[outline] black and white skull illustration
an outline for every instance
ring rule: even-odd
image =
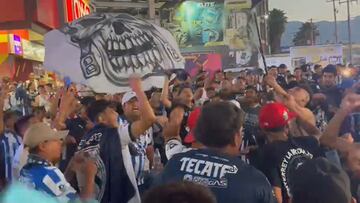
[[[159,28],[150,23],[127,14],[98,13],[94,13],[74,21],[60,30],[69,37],[68,38],[74,46],[78,46],[81,50],[81,67],[85,78],[87,79],[98,75],[104,73],[107,79],[116,86],[122,86],[127,85],[128,76],[134,73],[140,74],[144,78],[160,73],[162,69],[168,69],[179,66],[179,64],[183,63],[183,59],[180,54],[174,43],[168,41]]]

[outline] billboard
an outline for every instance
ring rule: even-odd
[[[23,54],[23,58],[36,61],[42,62],[44,61],[45,51],[45,47],[42,45],[28,41],[29,40],[22,39]]]
[[[222,55],[223,59],[223,69],[231,68],[254,67],[258,66],[258,42],[254,16],[251,10],[252,0],[214,0],[205,2],[193,1],[184,1],[161,13],[162,26],[169,30],[175,38],[180,47],[182,52],[189,53],[203,52],[202,53],[214,52]]]
[[[224,32],[224,12],[223,14],[224,7],[224,3],[212,2],[204,2],[188,1],[184,1],[176,7],[174,12],[170,18],[171,22],[164,24],[165,28],[169,30],[173,35],[176,39],[180,47],[205,46],[210,46],[219,45],[223,44]]]
[[[70,22],[74,20],[84,16],[90,14],[91,10],[90,5],[89,5],[87,0],[65,0],[67,22]]]
[[[212,53],[206,54],[202,53],[196,54],[198,53],[190,53],[192,54],[184,55],[185,61],[185,70],[193,77],[197,75],[200,71],[203,71],[214,72],[222,70],[222,58],[221,54]]]
[[[329,64],[342,64],[343,62],[343,50],[342,45],[318,45],[316,46],[305,46],[291,47],[290,50],[290,55],[292,62],[292,66],[294,67],[298,67],[304,64],[319,64],[325,66]]]

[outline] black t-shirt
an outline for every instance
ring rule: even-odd
[[[191,108],[183,106],[184,108],[184,115],[181,123],[180,132],[180,136],[183,141],[186,136],[187,135],[188,135],[190,131],[187,126],[187,121],[190,114],[192,110],[191,109]],[[172,108],[168,109],[166,109],[167,115],[170,116],[171,112],[174,109]]]
[[[276,141],[265,145],[256,152],[258,157],[256,165],[267,177],[273,187],[280,187],[282,190],[283,202],[286,203],[288,202],[289,198],[291,183],[291,178],[294,171],[307,160],[317,157],[321,155],[321,150],[318,142],[315,137],[308,136],[306,137],[297,137],[295,138],[291,137],[286,141]]]
[[[338,107],[339,107],[342,99],[342,90],[335,86],[334,87],[328,88],[322,88],[321,87],[320,92],[326,95],[326,101],[329,106]]]
[[[266,178],[262,173],[251,166],[246,164],[238,158],[224,155],[208,149],[200,149],[198,150],[193,150],[183,153],[178,154],[170,159],[161,175],[160,184],[183,181],[191,181],[205,186],[211,189],[217,199],[218,203],[244,202],[245,203],[271,203],[275,202],[271,186]]]
[[[66,151],[64,159],[61,161],[59,169],[60,168],[64,172],[70,160],[73,156],[75,153],[77,149],[77,147],[86,132],[86,124],[87,124],[86,120],[85,120],[80,117],[75,117],[77,118],[67,119],[65,122],[66,126],[69,131],[69,135],[75,138],[76,142],[75,144],[67,144],[66,147]]]
[[[258,145],[258,139],[260,132],[258,117],[261,107],[262,106],[258,105],[256,106],[245,109],[244,126],[244,134],[243,139],[245,147],[248,146]]]

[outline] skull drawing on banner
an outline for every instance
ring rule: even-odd
[[[158,74],[164,69],[168,69],[174,67],[183,61],[183,59],[175,47],[176,45],[167,40],[167,38],[160,30],[150,23],[127,14],[94,13],[74,21],[66,26],[61,30],[69,39],[74,46],[78,46],[81,50],[81,57],[80,61],[83,74],[86,79],[99,75],[103,72],[108,80],[116,86],[126,86],[127,84],[129,75],[136,73],[140,75],[144,79],[152,75]]]

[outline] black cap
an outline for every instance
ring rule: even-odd
[[[337,70],[335,65],[330,64],[328,65],[324,68],[323,68],[322,72],[323,74],[326,73],[334,73],[332,74],[337,75]]]
[[[283,69],[288,67],[284,64],[280,64],[279,67],[279,68]]]
[[[350,181],[349,177],[343,169],[324,158],[318,158],[311,160],[307,161],[296,170],[290,178],[292,179],[291,190],[293,200],[292,203],[323,203],[347,203],[351,202],[352,196],[351,194]]]

